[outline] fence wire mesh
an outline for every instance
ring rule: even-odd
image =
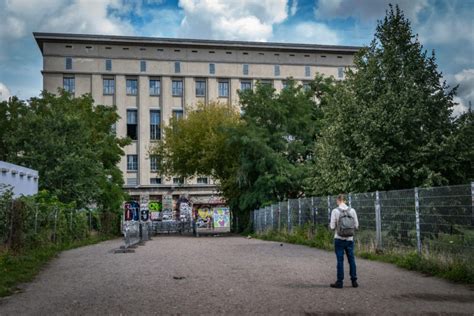
[[[451,259],[455,258],[474,259],[474,183],[466,185],[451,186],[348,194],[349,205],[356,210],[359,222],[359,228],[355,237],[357,248],[369,250],[376,249],[385,249],[411,251],[415,250],[423,254],[441,254]],[[332,209],[337,207],[336,196],[327,196],[323,197],[312,197],[282,201],[253,212],[253,228],[258,233],[273,230],[291,233],[298,228],[308,227],[313,228],[319,225],[328,226]]]

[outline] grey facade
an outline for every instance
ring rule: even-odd
[[[125,188],[132,196],[156,196],[188,194],[196,200],[210,200],[218,196],[215,184],[209,177],[202,176],[183,180],[162,177],[148,153],[150,148],[161,136],[161,128],[167,124],[172,116],[186,116],[186,109],[191,109],[199,102],[220,101],[239,107],[237,90],[245,88],[252,88],[258,80],[270,82],[277,91],[283,89],[286,78],[291,77],[300,82],[310,81],[318,73],[343,79],[343,69],[353,65],[353,55],[360,47],[296,44],[226,41],[135,37],[46,33],[33,33],[43,56],[43,89],[56,93],[58,88],[66,88],[77,96],[90,92],[97,104],[116,105],[121,118],[116,127],[117,136],[136,135],[136,140],[124,149],[126,154],[119,165],[124,174]]]

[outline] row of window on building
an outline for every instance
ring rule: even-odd
[[[103,95],[115,95],[115,78],[103,78]],[[160,79],[155,79],[151,78],[149,81],[149,96],[161,96],[161,83]],[[126,94],[130,96],[134,96],[138,95],[138,79],[126,79]],[[205,97],[207,93],[207,84],[206,80],[201,80],[197,79],[195,82],[195,93],[196,97]],[[172,96],[181,97],[183,96],[183,79],[173,79],[171,88]],[[229,80],[218,80],[218,96],[222,98],[229,98]],[[71,76],[65,76],[63,79],[63,88],[70,93],[75,93],[75,78]],[[240,90],[242,91],[252,89],[252,80],[241,80],[240,85]],[[272,80],[259,80],[263,84],[273,85]],[[304,88],[309,87],[309,83],[307,82],[303,83]],[[283,81],[283,88],[286,88],[286,81]]]
[[[72,57],[66,57],[65,62],[65,70],[73,70]],[[174,74],[181,74],[181,62],[177,61],[174,64]],[[105,59],[105,71],[112,71],[112,59]],[[307,65],[304,68],[304,77],[312,77],[311,70],[311,66]],[[209,74],[215,75],[216,71],[216,63],[209,63],[208,68],[209,66]],[[147,72],[147,64],[145,60],[141,60],[139,68],[140,68],[140,72]],[[242,64],[242,75],[249,75],[249,70],[250,64]],[[274,65],[274,76],[280,76],[281,74],[280,69],[280,65]],[[343,67],[338,67],[338,77],[343,79]]]
[[[127,172],[137,172],[138,170],[138,155],[134,154],[130,154],[132,155],[127,155]],[[153,172],[157,172],[159,171],[158,166],[158,157],[155,155],[150,155],[150,171]],[[208,178],[206,177],[198,177],[197,180],[197,184],[208,184]],[[183,184],[184,182],[184,178],[182,177],[175,177],[177,178],[173,178],[173,184]],[[152,183],[151,184],[160,184],[161,182],[161,178],[157,178],[155,177],[151,179],[160,179],[159,183],[158,182]]]

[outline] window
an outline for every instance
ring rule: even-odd
[[[276,76],[280,76],[280,67],[279,65],[275,65],[274,68],[274,75]]]
[[[65,62],[65,69],[68,70],[72,70],[72,58],[70,57],[66,57]]]
[[[175,62],[174,69],[175,67],[175,73],[180,73],[180,68],[181,70],[180,66],[180,62]]]
[[[126,94],[129,95],[137,95],[138,89],[138,84],[137,79],[126,79]]]
[[[138,178],[127,178],[127,185],[136,185],[138,184],[137,179]]]
[[[243,67],[243,75],[248,75],[249,71],[249,66],[248,64],[244,64]]]
[[[182,177],[176,177],[178,178],[173,178],[173,184],[177,184],[180,185],[184,183],[184,178]]]
[[[153,140],[159,140],[161,135],[161,123],[160,110],[150,110],[150,139]]]
[[[229,97],[229,82],[227,81],[219,81],[218,84],[219,97]]]
[[[202,97],[206,95],[206,81],[202,80],[198,80],[195,82],[196,86],[196,96],[198,96]]]
[[[208,184],[208,178],[206,177],[198,177],[197,179],[197,183],[200,184]]]
[[[183,110],[173,110],[172,113],[172,117],[177,120],[179,120],[183,118]]]
[[[106,59],[105,64],[105,70],[107,71],[111,71],[112,69],[112,60],[110,59]]]
[[[306,77],[310,77],[311,75],[310,66],[305,66],[305,75]]]
[[[285,90],[288,86],[288,81],[284,80],[286,81],[282,81],[283,90],[284,88]]]
[[[113,95],[115,91],[115,82],[113,78],[104,78],[103,81],[103,94],[106,95]]]
[[[138,155],[127,155],[127,171],[137,171],[138,169]]]
[[[183,81],[181,80],[173,80],[172,83],[172,95],[175,96],[182,96],[183,92]]]
[[[63,80],[63,86],[64,90],[72,94],[76,93],[75,92],[75,78],[73,77],[64,77]]]
[[[250,81],[241,81],[241,91],[250,90],[252,89],[252,82]]]
[[[150,184],[160,184],[162,183],[161,178],[150,178]]]
[[[211,63],[210,65],[209,63],[209,73],[211,74],[215,74],[215,64]]]
[[[140,62],[140,71],[142,72],[146,72],[146,61],[142,60]]]
[[[152,172],[156,172],[158,169],[158,156],[154,155],[150,155],[150,169]]]
[[[152,79],[150,79],[149,84],[149,92],[150,96],[159,96],[161,91],[161,84],[160,80]]]
[[[137,140],[137,110],[127,110],[127,136],[131,138],[133,140]]]
[[[341,79],[344,77],[344,68],[342,67],[338,67],[338,78]]]

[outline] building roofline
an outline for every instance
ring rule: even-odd
[[[314,44],[290,43],[240,41],[218,40],[192,39],[182,38],[166,38],[150,37],[128,36],[106,35],[80,34],[60,33],[33,32],[33,35],[42,53],[43,51],[43,43],[48,42],[61,42],[92,43],[125,45],[144,46],[154,46],[158,45],[167,46],[173,46],[211,48],[261,50],[288,51],[317,52],[332,52],[353,54],[363,47],[357,46],[326,45]]]

